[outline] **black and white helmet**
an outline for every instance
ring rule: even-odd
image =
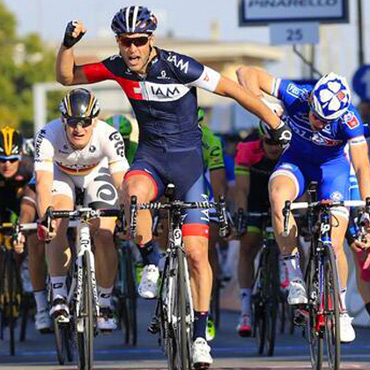
[[[70,91],[62,100],[60,106],[60,110],[64,118],[93,118],[97,117],[100,111],[99,103],[97,99],[94,94],[90,91],[86,89],[82,88],[77,88]]]
[[[157,27],[157,18],[148,8],[140,6],[129,6],[119,10],[115,15],[112,21],[111,26],[112,31],[117,35],[124,33],[153,33]]]

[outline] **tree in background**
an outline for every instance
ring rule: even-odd
[[[16,19],[14,14],[8,10],[4,3],[0,0],[0,127],[8,125],[19,127],[25,136],[33,136],[33,106],[32,85],[38,82],[55,81],[54,64],[55,66],[55,53],[45,47],[39,35],[35,34],[29,34],[24,37],[18,37],[16,30]],[[48,119],[52,119],[58,117],[58,105],[63,93],[53,93],[48,96]]]

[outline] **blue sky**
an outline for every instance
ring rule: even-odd
[[[269,43],[269,31],[267,26],[238,28],[238,12],[237,8],[238,0],[146,0],[139,3],[148,7],[156,13],[159,19],[158,35],[172,31],[176,37],[194,39],[210,39],[210,24],[217,19],[221,41],[240,41]],[[67,22],[72,19],[82,19],[88,30],[86,37],[95,37],[100,34],[112,35],[110,31],[110,22],[115,12],[120,8],[130,3],[118,0],[1,0],[16,14],[18,21],[18,30],[22,34],[32,31],[38,31],[45,40],[61,40]],[[333,70],[344,75],[350,80],[357,67],[357,29],[356,22],[357,18],[356,5],[358,0],[349,0],[351,20],[350,24],[321,27],[321,43],[316,47],[317,67],[323,72]],[[287,55],[286,60],[271,67],[275,74],[288,76],[294,78],[300,77],[302,69],[298,58]],[[370,14],[370,0],[363,0],[365,47],[365,62],[369,63],[370,53],[370,23],[366,15]],[[291,47],[285,47],[286,51],[290,51]]]
[[[255,40],[268,43],[268,28],[238,28],[237,0],[147,0],[140,3],[148,7],[159,15],[159,33],[165,33],[171,30],[178,37],[207,39],[210,35],[210,25],[213,20],[217,20],[220,28],[220,40]],[[49,0],[4,0],[7,6],[16,13],[21,33],[38,30],[44,39],[51,39],[56,40],[61,38],[66,23],[72,19],[82,19],[89,31],[90,37],[95,36],[102,30],[109,31],[111,18],[118,9],[130,3],[117,0],[65,0],[61,1]]]

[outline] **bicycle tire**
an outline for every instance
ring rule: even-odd
[[[27,331],[27,327],[29,316],[29,312],[31,307],[32,297],[31,293],[24,293],[22,297],[21,313],[22,313],[21,317],[22,317],[21,321],[20,334],[19,338],[20,342],[24,342],[26,338]]]
[[[9,315],[8,320],[9,320],[10,352],[10,356],[15,356],[15,323],[16,319],[15,315],[15,311],[17,308],[15,293],[16,294],[15,288],[16,286],[16,278],[15,273],[16,275],[16,269],[15,262],[13,259],[11,254],[9,253],[7,256],[5,263],[7,263],[7,279],[9,298],[9,309],[8,311]]]
[[[190,330],[188,332],[187,315],[187,303],[186,299],[185,278],[185,266],[184,259],[186,258],[184,253],[182,249],[177,248],[176,254],[178,263],[177,280],[177,310],[176,315],[178,318],[180,325],[177,326],[178,330],[176,337],[177,343],[177,348],[181,349],[177,351],[178,361],[177,361],[179,368],[184,370],[191,369],[191,365],[189,340]]]
[[[265,262],[264,261],[266,257],[266,251],[262,249],[258,268],[252,291],[253,292],[251,305],[252,307],[252,316],[253,330],[252,335],[256,338],[257,346],[257,354],[262,355],[264,350],[266,338],[266,334],[265,309],[265,303],[263,300],[263,275],[262,268]]]
[[[64,344],[63,331],[63,329],[56,319],[53,320],[54,324],[54,334],[56,349],[58,363],[61,365],[65,364],[66,352]]]
[[[77,317],[76,320],[82,320],[83,331],[77,331],[77,344],[79,356],[78,366],[79,364],[79,370],[91,370],[93,366],[93,352],[94,330],[94,310],[92,289],[91,268],[89,254],[85,253],[83,257],[83,285],[81,305],[82,318]]]
[[[210,308],[210,315],[212,318],[214,322],[215,328],[217,329],[219,328],[220,320],[220,294],[221,284],[218,278],[217,277],[214,281],[213,285],[211,301]]]
[[[339,302],[338,276],[336,264],[336,260],[333,248],[330,246],[326,248],[326,253],[324,265],[324,298],[325,320],[325,328],[324,335],[326,343],[326,350],[328,363],[330,370],[338,370],[340,367],[340,348],[341,344],[340,339],[340,319]]]
[[[280,291],[279,308],[279,320],[280,324],[279,329],[279,333],[281,334],[285,333],[285,329],[287,316],[287,312],[286,312],[288,308],[287,306],[286,299],[285,295],[281,292]]]
[[[278,310],[280,282],[278,267],[278,252],[277,245],[272,241],[268,241],[267,248],[267,256],[266,263],[267,261],[266,271],[268,271],[265,277],[265,287],[264,294],[265,306],[266,336],[266,348],[268,356],[273,356],[274,354],[276,335],[277,320]]]
[[[1,302],[0,311],[0,339],[4,341],[4,335],[6,324],[6,316],[5,309],[6,311],[5,292],[6,275],[5,262],[5,255],[2,251],[0,253],[4,255],[0,260],[0,266],[1,270],[0,279],[0,304]]]
[[[124,332],[125,343],[134,346],[137,344],[137,302],[136,287],[134,271],[133,259],[131,249],[125,248],[122,252],[123,260],[120,261],[122,271],[122,275],[123,281],[125,285],[124,291],[122,295],[123,305],[121,301],[122,308],[121,313],[122,311],[121,321],[122,325],[122,329]]]
[[[320,297],[319,288],[318,275],[319,277],[318,269],[318,265],[317,261],[315,257],[311,256],[308,264],[307,271],[307,289],[309,302],[308,309],[308,315],[306,328],[307,336],[309,344],[311,365],[314,370],[321,370],[323,361],[323,333],[316,330],[316,324],[317,314],[319,310],[320,302],[310,301],[311,297]],[[315,246],[311,247],[315,249]]]

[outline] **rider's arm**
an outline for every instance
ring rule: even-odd
[[[26,186],[24,192],[21,202],[20,209],[19,223],[30,223],[34,221],[36,216],[36,193],[32,190],[31,190],[29,186]]]
[[[64,39],[61,45],[57,56],[56,65],[56,77],[57,81],[64,85],[68,85],[83,84],[88,82],[88,81],[83,72],[82,66],[76,66],[75,59],[73,49],[73,44],[79,40],[86,32],[85,28],[81,21],[73,21],[73,27],[71,22],[68,24],[66,29]],[[71,44],[67,44],[70,43],[72,39],[76,40]],[[67,34],[69,39],[66,44],[66,40]]]
[[[248,67],[244,66],[238,68],[236,72],[238,81],[243,87],[248,89],[257,96],[262,97],[264,96],[263,93],[272,94],[273,87],[275,78],[266,71],[255,67]]]
[[[350,147],[350,151],[352,163],[358,180],[360,193],[362,199],[365,200],[365,198],[370,196],[370,167],[368,153],[368,146],[364,137],[363,136],[352,139],[349,141]]]
[[[254,94],[248,89],[243,87],[237,83],[226,77],[221,76],[221,77],[215,91],[214,92],[219,95],[229,97],[233,99],[246,109],[256,115],[262,120],[267,123],[268,123],[271,128],[277,128],[281,123],[280,118],[269,109],[267,105],[262,102],[260,98]]]
[[[35,171],[36,181],[36,185],[37,207],[37,211],[40,219],[44,216],[46,211],[48,207],[52,205],[52,192],[53,176],[53,172],[39,170],[41,171]]]
[[[236,173],[235,192],[235,201],[236,209],[242,208],[245,212],[247,209],[247,199],[249,194],[250,188],[250,176],[249,172],[245,171],[241,172],[237,172],[238,171],[236,168]]]
[[[220,168],[218,169],[210,170],[210,176],[211,184],[214,195],[214,200],[218,200],[221,195],[225,196],[226,192],[226,175],[225,170],[224,168]]]
[[[52,194],[53,174],[54,166],[53,162],[54,152],[54,148],[51,137],[52,132],[42,128],[37,134],[35,140],[35,149],[34,166],[36,182],[36,191],[37,209],[39,218],[43,217],[48,207],[52,205]]]
[[[105,151],[105,154],[108,160],[109,169],[113,180],[114,185],[120,194],[123,181],[124,175],[129,167],[127,160],[125,156],[125,146],[121,134],[112,127],[109,126],[104,123],[101,127],[105,130],[102,134],[102,140],[106,140],[103,146]]]
[[[57,81],[66,86],[71,85],[81,84],[85,84],[89,82],[84,73],[82,65],[76,65],[74,56],[73,47],[67,48],[61,44],[57,57],[56,64],[56,77]]]
[[[202,138],[203,150],[203,154],[206,159],[207,164],[209,169],[210,177],[211,184],[214,195],[214,199],[218,200],[221,195],[225,196],[227,184],[222,144],[220,138],[213,133],[208,126],[202,126],[202,131],[203,133]]]

